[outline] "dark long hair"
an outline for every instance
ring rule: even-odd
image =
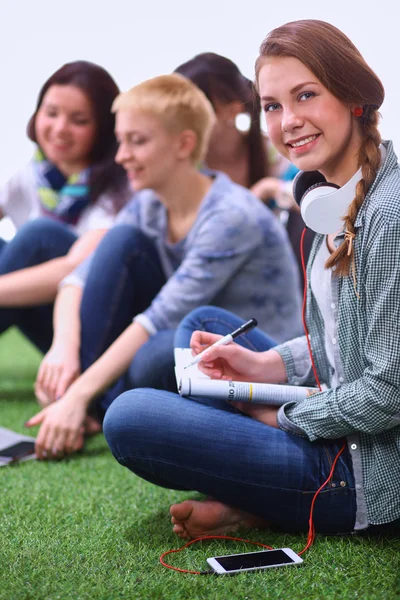
[[[268,175],[266,151],[260,125],[260,102],[253,92],[253,83],[242,74],[236,64],[229,59],[215,53],[208,52],[196,55],[195,57],[176,68],[175,72],[182,74],[198,86],[205,94],[212,104],[216,100],[226,104],[237,100],[243,104],[245,112],[249,114],[251,121],[251,125],[248,134],[249,158],[249,185],[252,185],[262,178]]]
[[[371,185],[375,178],[380,164],[379,146],[382,140],[378,129],[379,115],[378,110],[384,99],[384,89],[382,83],[347,36],[334,26],[326,22],[317,20],[300,20],[288,23],[270,32],[261,44],[259,56],[256,62],[256,79],[263,64],[264,57],[295,57],[303,63],[336,98],[349,105],[356,105],[363,109],[361,117],[357,117],[362,135],[362,142],[358,156],[358,164],[362,171],[362,178],[356,188],[356,195],[344,220],[346,231],[350,234],[326,262],[327,269],[335,265],[337,275],[348,275],[354,257],[352,239],[355,234],[354,224],[359,210]]]
[[[35,111],[28,123],[27,130],[28,138],[37,143],[35,127],[36,116],[45,95],[49,88],[54,85],[71,85],[80,89],[87,97],[92,105],[96,126],[96,137],[89,158],[91,165],[90,188],[91,202],[95,202],[104,191],[110,192],[116,211],[126,202],[128,186],[125,172],[121,166],[116,164],[114,160],[117,149],[117,143],[114,132],[115,122],[115,116],[111,111],[112,104],[119,91],[117,84],[106,70],[96,64],[85,61],[75,61],[64,65],[53,74],[44,84],[40,90]]]

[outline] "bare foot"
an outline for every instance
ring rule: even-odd
[[[261,518],[223,504],[215,500],[209,499],[201,502],[197,501],[187,500],[179,504],[171,505],[170,512],[172,516],[173,530],[178,536],[184,539],[194,538],[209,535],[223,535],[240,527],[239,526],[264,528],[268,526],[267,522]]]

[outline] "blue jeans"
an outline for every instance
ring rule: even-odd
[[[174,347],[189,347],[192,333],[196,330],[200,330],[225,335],[240,326],[245,320],[224,309],[213,306],[204,306],[193,310],[183,319],[176,330],[166,330],[158,332],[139,350],[130,367],[128,375],[129,387],[133,388],[148,387],[176,392],[177,390],[174,372]],[[241,345],[254,351],[264,351],[276,345],[275,341],[257,328],[235,340]]]
[[[84,289],[81,306],[81,365],[83,371],[93,364],[132,322],[133,317],[145,310],[164,284],[166,280],[155,245],[143,232],[129,225],[118,225],[109,230],[100,243],[94,255]],[[130,386],[125,375],[117,380],[94,404],[91,411],[98,419],[102,420],[105,412],[113,400]]]
[[[237,316],[229,311],[215,306],[203,306],[193,310],[182,320],[177,329],[174,342],[175,347],[189,347],[192,333],[197,330],[223,335],[230,333],[245,322],[242,318]],[[276,342],[269,336],[257,327],[246,334],[238,337],[235,342],[246,348],[256,351],[264,351],[269,349],[276,345]]]
[[[108,444],[117,460],[136,474],[148,481],[164,487],[183,490],[196,490],[229,505],[259,516],[282,529],[289,531],[307,531],[312,496],[328,476],[333,461],[342,445],[341,441],[320,440],[312,443],[306,439],[266,425],[242,414],[228,403],[210,398],[183,398],[173,393],[151,389],[136,389],[127,392],[114,401],[106,416],[103,427]],[[346,448],[340,458],[332,481],[320,494],[315,506],[314,519],[317,530],[326,533],[349,532],[354,528],[356,505],[354,483],[350,456]],[[225,310],[212,306],[195,309],[184,318],[176,331],[175,342],[176,347],[188,347],[192,332],[197,329],[222,334],[228,333],[243,323],[242,319]],[[254,351],[265,351],[276,345],[271,338],[256,328],[236,341]]]
[[[68,229],[66,225],[49,218],[38,218],[27,223],[20,228],[13,239],[8,243],[3,242],[0,247],[0,275],[5,274],[29,267],[41,264],[67,254],[70,248],[78,237]],[[0,307],[0,333],[6,331],[9,327],[14,325],[18,327],[26,337],[44,353],[48,350],[52,342],[53,332],[52,318],[53,312],[53,304],[39,306],[23,307]]]
[[[311,442],[306,439],[266,425],[242,414],[225,402],[208,398],[196,399],[184,398],[170,392],[150,389],[136,389],[124,393],[113,402],[106,415],[103,425],[104,434],[113,454],[119,463],[147,481],[163,487],[181,490],[196,490],[226,504],[259,516],[283,530],[295,532],[307,532],[311,502],[314,494],[328,476],[332,463],[343,442],[323,440]],[[320,493],[315,505],[314,522],[317,531],[328,533],[350,532],[354,528],[356,505],[354,482],[349,453],[346,449],[338,461],[332,482]]]

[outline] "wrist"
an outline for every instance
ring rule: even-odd
[[[61,399],[74,407],[84,409],[86,412],[91,402],[93,396],[89,392],[89,390],[85,389],[83,385],[80,384],[79,377],[75,382],[71,384],[67,391]]]
[[[79,353],[80,349],[80,336],[70,335],[66,333],[60,333],[55,334],[53,340],[52,344],[52,348],[62,349],[70,352]]]
[[[277,384],[286,383],[288,380],[285,365],[283,360],[281,356],[274,348],[262,353],[263,374],[264,378],[263,381],[267,383],[273,383]]]

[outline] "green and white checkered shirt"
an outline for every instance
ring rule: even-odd
[[[299,403],[287,403],[278,412],[278,423],[283,429],[308,437],[311,441],[321,438],[329,439],[346,438],[352,458],[356,483],[357,505],[356,529],[362,529],[371,524],[384,524],[400,518],[400,168],[391,142],[384,142],[387,154],[357,216],[355,224],[356,235],[354,243],[358,298],[355,292],[353,277],[332,277],[332,305],[338,309],[334,312],[336,345],[335,368],[340,385],[317,394]],[[319,378],[329,386],[331,381],[332,369],[326,355],[324,341],[324,323],[315,298],[308,283],[307,321],[314,360]],[[315,384],[305,336],[280,345],[276,348],[284,360],[289,383],[296,385]],[[313,262],[325,236],[316,235],[308,264],[308,282]],[[340,243],[344,237],[341,233],[334,242]]]

